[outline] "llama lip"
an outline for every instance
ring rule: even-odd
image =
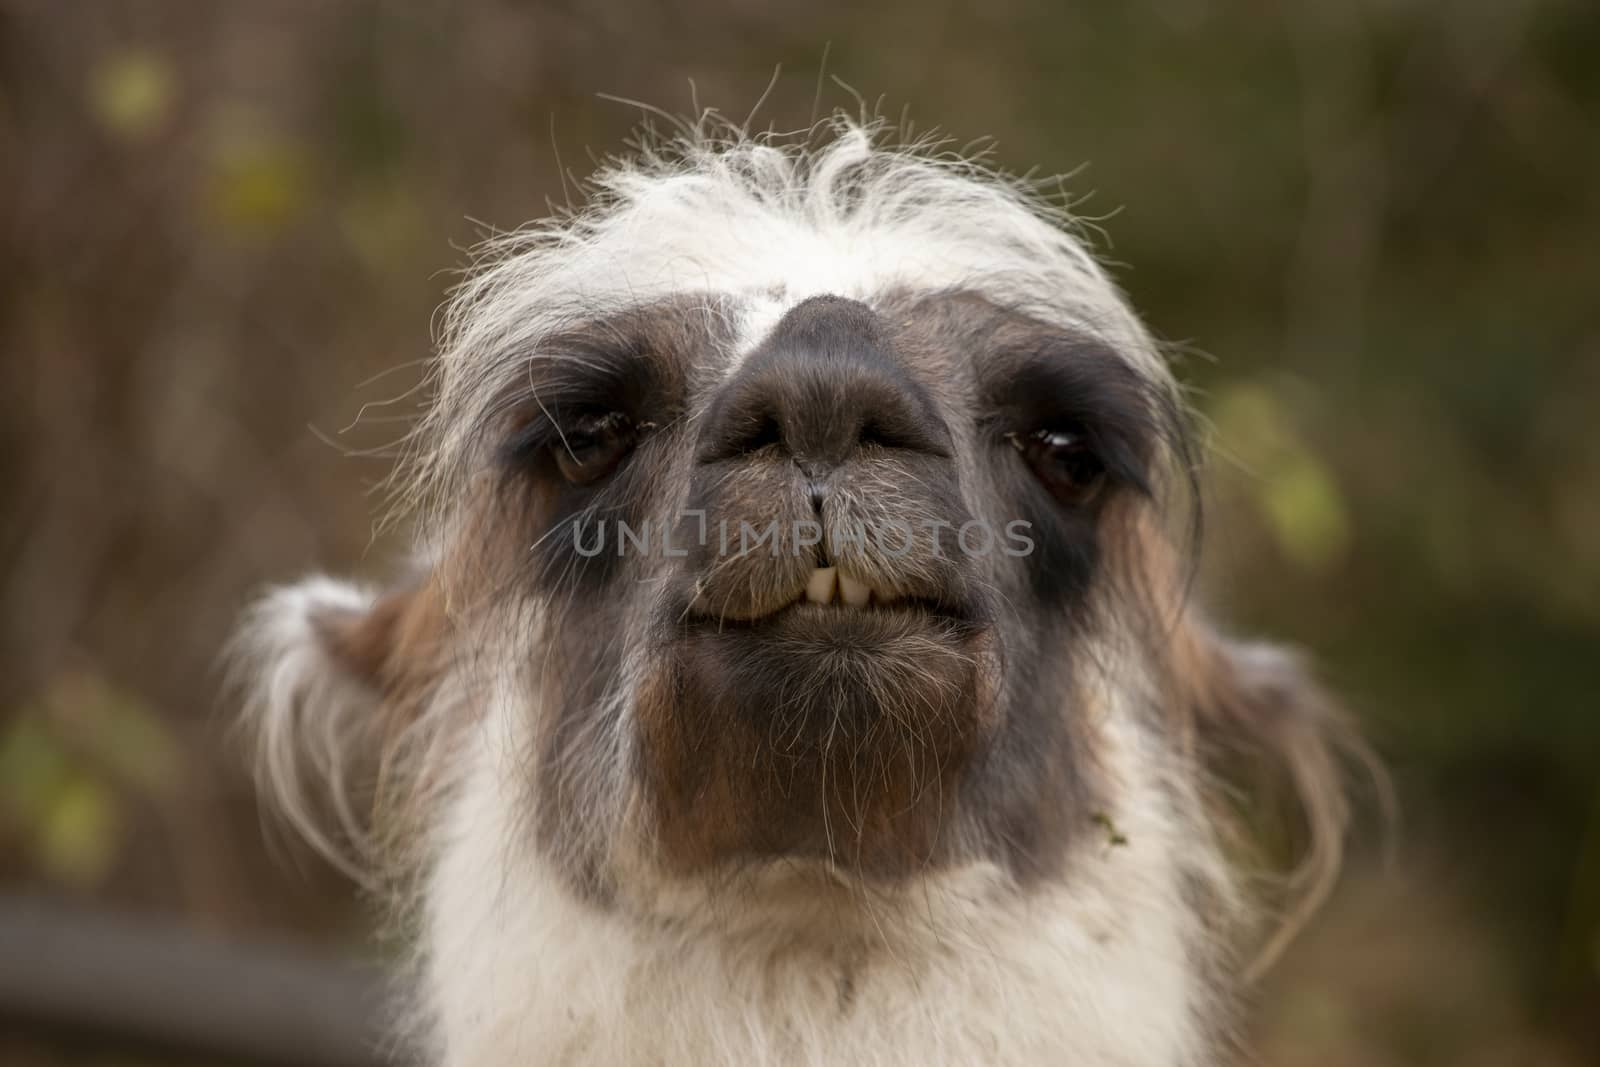
[[[978,621],[971,605],[932,589],[902,593],[885,589],[837,565],[813,567],[800,588],[790,597],[775,599],[767,609],[746,614],[721,611],[702,588],[695,591],[679,616],[681,620],[714,626],[718,629],[756,627],[782,620],[803,620],[812,627],[838,628],[853,620],[892,615],[904,618],[918,617],[936,622],[966,625]]]
[[[752,617],[737,617],[719,614],[698,600],[680,614],[681,622],[695,632],[787,634],[794,638],[832,640],[847,634],[870,635],[883,632],[885,626],[895,633],[919,632],[960,637],[985,629],[983,619],[963,606],[919,596],[880,598],[872,591],[864,604],[850,604],[838,597],[836,588],[828,602],[813,600],[804,594],[774,609]]]

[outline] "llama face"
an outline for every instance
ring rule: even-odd
[[[1018,185],[962,162],[874,146],[871,134],[844,123],[824,147],[696,138],[600,173],[592,207],[492,243],[450,303],[429,403],[396,484],[419,518],[419,559],[411,578],[381,595],[317,579],[268,596],[243,637],[265,782],[300,828],[330,852],[401,863],[379,870],[424,897],[436,1014],[454,1044],[483,1040],[483,989],[510,1033],[561,1035],[577,1016],[522,1026],[530,1005],[565,1003],[566,983],[592,980],[596,1006],[625,984],[605,968],[670,973],[693,929],[707,990],[726,991],[734,962],[791,960],[796,937],[821,947],[824,969],[874,936],[957,987],[976,973],[945,958],[946,926],[1007,940],[983,986],[1035,1004],[1037,1032],[1119,1048],[1130,1027],[1084,975],[1114,975],[1119,1005],[1165,990],[1146,1063],[1199,1040],[1223,977],[1218,935],[1232,896],[1206,812],[1207,753],[1244,750],[1282,763],[1309,817],[1313,903],[1336,865],[1344,810],[1324,732],[1338,717],[1290,655],[1220,639],[1187,601],[1183,540],[1194,478],[1178,389],[1142,328],[1064,220]],[[558,951],[574,925],[612,952]],[[519,985],[541,965],[553,968],[546,985]],[[498,1045],[472,1063],[516,1061]],[[761,1036],[747,1019],[723,1032]]]
[[[505,613],[497,658],[517,674],[534,726],[529,775],[541,838],[594,874],[622,836],[647,859],[682,874],[777,858],[820,860],[872,879],[891,879],[954,860],[996,860],[1024,880],[1053,871],[1070,841],[1110,804],[1094,763],[1093,690],[1116,680],[1089,676],[1089,658],[1126,606],[1107,557],[1131,515],[1146,507],[1169,418],[1161,388],[1100,339],[1011,310],[978,292],[890,290],[867,301],[828,294],[797,300],[759,335],[730,326],[755,317],[738,294],[672,297],[547,339],[497,410],[498,459],[472,528],[495,533],[463,545]]]

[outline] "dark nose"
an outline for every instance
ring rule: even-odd
[[[788,454],[812,480],[814,498],[829,471],[843,463],[866,444],[948,457],[951,453],[950,434],[927,393],[898,362],[881,317],[864,303],[836,296],[818,296],[798,304],[783,317],[762,345],[750,354],[714,400],[702,424],[696,458],[703,464],[728,459],[772,446]]]

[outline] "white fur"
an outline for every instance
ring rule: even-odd
[[[1109,816],[1127,843],[1087,842],[1065,882],[1022,895],[1002,872],[985,864],[931,876],[899,893],[869,896],[834,886],[817,870],[773,867],[758,891],[720,895],[695,886],[645,886],[620,907],[603,911],[574,897],[531,849],[506,849],[525,820],[526,708],[498,702],[470,739],[462,789],[444,817],[425,903],[428,985],[437,1028],[435,1057],[450,1067],[501,1067],[514,1064],[879,1065],[1019,1065],[1069,1062],[1090,1067],[1168,1067],[1205,1062],[1210,1004],[1191,957],[1199,937],[1178,894],[1185,862],[1218,875],[1208,836],[1174,805],[1192,797],[1162,781],[1167,759],[1126,710],[1109,705],[1099,724],[1110,779],[1122,801]],[[850,974],[847,999],[839,985]]]
[[[349,806],[355,791],[346,780],[350,753],[361,751],[372,732],[378,696],[342,668],[327,651],[316,621],[339,615],[357,617],[369,611],[376,598],[371,590],[324,576],[315,576],[271,590],[256,603],[235,639],[231,656],[234,674],[247,695],[244,720],[253,728],[258,787],[272,801],[291,827],[348,874],[366,883],[364,822]]]

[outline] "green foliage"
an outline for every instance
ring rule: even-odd
[[[107,879],[126,843],[123,808],[132,798],[169,796],[181,773],[180,753],[167,725],[134,697],[93,676],[67,675],[46,691],[39,705],[24,709],[0,730],[0,841],[9,836],[22,842],[45,877],[82,889],[93,888]]]
[[[1250,478],[1252,503],[1270,529],[1280,550],[1292,563],[1308,571],[1324,572],[1338,565],[1348,548],[1351,522],[1332,471],[1295,430],[1289,413],[1271,390],[1256,384],[1238,384],[1229,387],[1217,397],[1213,413],[1219,447]]]

